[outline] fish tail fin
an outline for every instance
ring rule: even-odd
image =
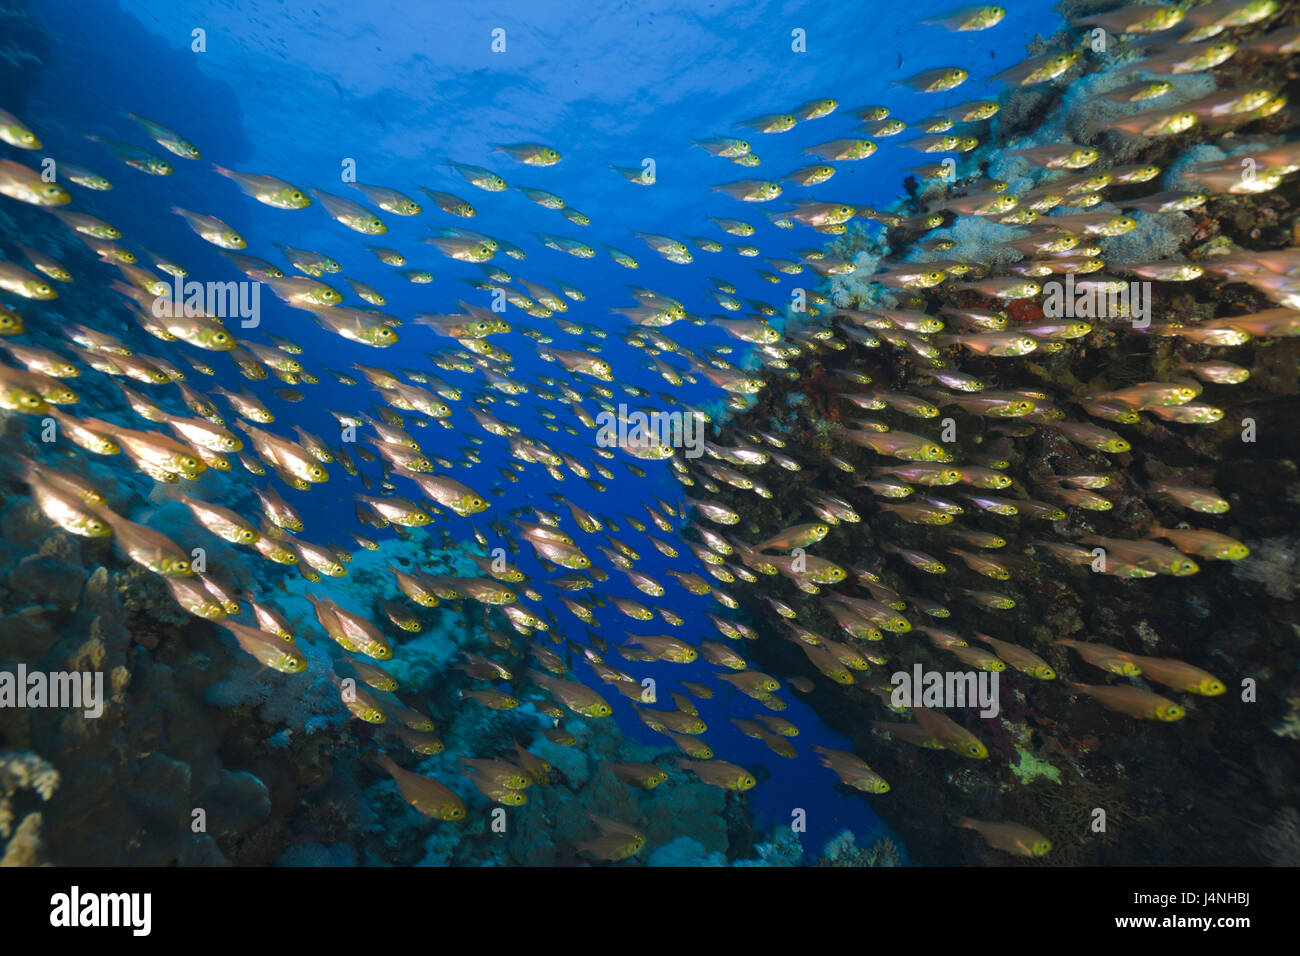
[[[0,472],[25,481],[34,474],[38,467],[35,461],[27,455],[20,453],[13,453],[0,460]]]
[[[157,489],[158,493],[165,497],[184,504],[195,499],[193,499],[182,491],[177,487],[173,485],[164,484]]]
[[[136,298],[137,294],[137,288],[126,283],[119,279],[113,279],[110,283],[110,289],[121,294],[131,298]]]

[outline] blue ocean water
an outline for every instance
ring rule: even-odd
[[[804,148],[857,131],[852,109],[878,103],[906,121],[998,91],[981,80],[1023,58],[1026,42],[1061,22],[1047,2],[1019,3],[995,30],[964,35],[917,23],[952,6],[945,2],[840,5],[802,2],[573,4],[566,2],[236,4],[156,0],[123,4],[45,0],[38,11],[58,42],[28,101],[51,151],[110,175],[124,186],[95,197],[94,211],[138,243],[176,259],[198,280],[240,278],[231,265],[168,210],[174,205],[221,217],[250,241],[246,252],[283,264],[274,242],[325,253],[344,264],[343,274],[382,290],[389,315],[456,311],[459,299],[485,306],[484,295],[459,280],[482,278],[479,267],[446,259],[421,241],[431,226],[463,225],[525,247],[526,262],[497,257],[493,263],[537,283],[568,282],[587,294],[563,317],[609,330],[602,352],[618,379],[652,393],[628,405],[656,405],[655,392],[671,391],[685,402],[704,406],[721,394],[705,382],[671,389],[619,335],[627,326],[609,310],[634,305],[628,284],[659,290],[702,316],[716,312],[706,275],[734,282],[740,297],[785,306],[799,278],[774,287],[753,274],[762,261],[696,252],[692,266],[671,264],[648,250],[634,232],[706,236],[734,244],[707,219],[710,214],[753,220],[764,257],[800,258],[793,250],[827,242],[807,229],[781,230],[710,186],[752,175],[773,177],[816,161]],[[686,594],[665,572],[697,569],[692,561],[665,559],[626,525],[621,513],[645,519],[642,502],[680,501],[681,489],[664,464],[645,463],[646,479],[610,462],[616,478],[600,493],[573,476],[558,486],[500,480],[507,445],[476,428],[463,402],[454,404],[453,431],[430,426],[419,435],[427,453],[458,459],[480,434],[482,464],[453,474],[482,493],[499,486],[488,516],[438,519],[457,540],[468,541],[484,519],[530,505],[567,513],[546,495],[558,491],[579,507],[614,518],[642,556],[636,568],[666,585],[665,603],[688,621],[682,629],[629,621],[608,607],[599,611],[605,639],[673,631],[691,641],[717,638],[703,612],[718,605]],[[699,706],[717,756],[771,773],[750,795],[759,827],[789,823],[794,807],[809,811],[805,848],[815,854],[831,835],[850,828],[864,845],[888,829],[866,798],[843,790],[811,754],[811,745],[849,746],[792,693],[785,716],[801,728],[798,759],[784,760],[730,726],[727,716],[750,717],[758,705],[725,687]],[[258,205],[210,165],[270,174],[362,203],[365,197],[339,178],[352,165],[359,181],[397,188],[425,203],[425,214],[407,219],[384,214],[388,235],[363,238],[330,220],[319,206],[291,213]],[[260,329],[302,344],[309,368],[430,368],[425,353],[455,346],[427,329],[405,324],[398,347],[380,351],[346,342],[266,294]],[[900,196],[905,169],[929,158],[883,140],[875,157],[845,164],[827,186],[787,194],[884,208]],[[186,135],[204,151],[202,162],[174,161],[175,176],[149,177],[126,170],[83,136],[91,133],[149,145],[124,110],[152,118]],[[227,363],[215,363],[226,388],[245,387],[276,409],[281,435],[294,423],[331,441],[339,430],[328,409],[356,410],[360,392],[323,375],[302,404],[287,405],[270,394],[277,381],[244,382]],[[307,541],[347,544],[350,529],[384,539],[352,519],[355,484],[338,479],[291,499],[304,518]],[[553,191],[592,220],[582,229],[510,190],[496,195],[475,190],[443,165],[448,159],[489,167],[512,184]],[[737,127],[738,121],[822,97],[836,97],[842,108],[783,136],[763,136]],[[592,462],[591,435],[544,431],[530,395],[517,408],[492,410],[562,451]],[[602,253],[584,261],[541,246],[538,231],[611,245],[635,255],[641,268],[627,271]],[[764,165],[745,171],[690,147],[693,137],[745,135]],[[534,341],[514,332],[492,339],[514,355],[518,380],[561,375],[558,366],[540,360]],[[967,68],[973,79],[954,92],[924,95],[894,82],[925,69],[950,66]],[[554,145],[565,159],[552,169],[520,166],[490,146],[523,140]],[[400,249],[412,266],[435,274],[432,285],[407,284],[362,247],[366,242]],[[661,702],[677,680],[698,680],[712,670],[702,663],[642,665],[635,672],[659,681]],[[480,215],[459,221],[432,208],[419,185],[470,198]],[[685,348],[732,343],[715,330],[679,323],[667,333]],[[663,743],[613,694],[618,726],[645,743]],[[657,183],[640,189],[606,167],[640,165],[647,157],[656,163]],[[548,589],[540,589],[567,634],[582,643],[582,627]],[[614,570],[601,593],[654,604]],[[535,580],[546,577],[527,549],[514,557]],[[469,390],[482,382],[432,369],[442,379]],[[551,324],[512,312],[506,318],[553,332]],[[504,30],[505,52],[492,51],[497,30]],[[195,30],[203,31],[204,51],[193,50]],[[581,663],[579,678],[599,686]]]

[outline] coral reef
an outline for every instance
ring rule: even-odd
[[[1234,566],[1233,574],[1243,581],[1260,585],[1270,597],[1280,600],[1294,600],[1300,593],[1300,568],[1297,564],[1300,542],[1289,538],[1268,538],[1257,542],[1250,555]]]
[[[1300,867],[1300,814],[1293,805],[1281,808],[1268,826],[1261,829],[1258,840],[1264,859],[1273,866]]]
[[[42,801],[49,802],[61,782],[58,772],[47,762],[33,753],[0,752],[0,842],[0,866],[25,866],[36,865],[43,860],[42,814],[35,810],[25,812],[15,829],[15,804],[21,791],[29,791]]]
[[[828,841],[823,850],[817,865],[831,867],[885,867],[902,865],[897,846],[888,838],[880,838],[869,847],[860,847],[857,843],[856,836],[850,831],[845,831]]]
[[[1196,166],[1285,141],[1297,118],[1283,109],[1201,143],[1199,131],[1155,138],[1112,128],[1139,108],[1102,98],[1131,77],[1138,50],[1120,43],[1062,79],[1004,93],[996,118],[973,127],[984,144],[959,160],[955,179],[908,180],[909,197],[847,229],[826,251],[854,267],[820,284],[834,310],[909,309],[895,327],[822,347],[827,314],[790,312],[776,326],[807,349],[747,354],[736,363],[767,383],[759,394],[704,403],[718,426],[710,456],[748,467],[729,436],[775,435],[799,450],[808,467],[767,471],[770,495],[705,481],[711,461],[679,466],[679,476],[734,512],[736,538],[754,542],[807,519],[808,500],[829,491],[862,508],[818,546],[818,555],[852,569],[859,596],[878,585],[917,621],[997,636],[1040,654],[1061,679],[1037,679],[1008,668],[997,718],[952,711],[988,748],[979,762],[878,728],[885,663],[807,657],[762,598],[778,596],[823,636],[843,628],[802,570],[718,600],[750,629],[742,646],[755,671],[802,679],[809,706],[892,784],[872,797],[910,853],[888,836],[843,831],[824,845],[818,863],[835,867],[1010,862],[969,830],[969,815],[1019,821],[1053,837],[1049,859],[1013,858],[1020,865],[1295,863],[1300,851],[1294,784],[1300,773],[1299,552],[1299,341],[1293,336],[1231,354],[1249,365],[1249,381],[1217,398],[1223,418],[1188,431],[1182,422],[1133,413],[1122,450],[1071,441],[1046,408],[1144,382],[1186,381],[1189,365],[1222,354],[1192,340],[1099,322],[1077,338],[1045,332],[1043,347],[1017,363],[962,338],[903,328],[918,318],[997,308],[1015,330],[1044,320],[1043,305],[980,286],[1028,254],[1011,244],[1030,234],[1011,223],[953,211],[985,189],[1023,195],[1061,177],[1015,152],[1053,144],[1098,148],[1102,172],[1127,163],[1159,166],[1166,191],[1193,185]],[[392,570],[480,576],[477,545],[413,529],[347,556],[346,576],[323,583],[314,571],[253,562],[206,531],[161,481],[57,447],[39,449],[20,416],[0,411],[4,447],[86,475],[114,510],[202,552],[235,604],[255,599],[284,617],[307,673],[286,674],[241,651],[229,631],[181,610],[163,580],[122,557],[121,542],[77,537],[42,519],[16,467],[0,468],[0,667],[94,675],[105,687],[102,712],[60,707],[0,709],[0,865],[261,865],[796,866],[812,855],[788,825],[759,832],[751,794],[707,782],[677,764],[677,749],[639,743],[608,719],[573,720],[559,705],[524,698],[526,655],[594,665],[603,636],[582,645],[534,617],[526,627],[487,600],[441,595],[441,606],[385,616],[385,601],[410,606]],[[852,446],[844,397],[866,383],[894,401],[860,398],[875,434],[918,428],[899,398],[943,400],[944,444],[964,462],[994,461],[1023,512],[995,517],[943,500],[932,508],[1002,537],[1008,569],[992,604],[981,573],[953,562],[937,585],[914,552],[951,553],[943,522],[903,521],[861,489],[883,460]],[[1121,268],[1197,264],[1294,245],[1300,201],[1294,181],[1264,194],[1220,194],[1176,212],[1133,211],[1133,229],[1095,239],[1102,258]],[[1187,525],[1187,514],[1150,491],[1162,480],[1216,488],[1227,507],[1193,520],[1249,544],[1249,558],[1205,565],[1192,579],[1132,579],[1047,561],[1051,547],[1107,536],[1134,542]],[[1195,660],[1225,677],[1226,694],[1178,695],[1188,717],[1177,725],[1126,718],[1079,692],[1072,680],[1090,674],[1059,640],[1086,639],[1162,657]],[[398,655],[385,667],[397,686],[375,693],[391,714],[350,715],[341,682],[365,662],[347,660],[318,598],[373,624]],[[1198,274],[1183,285],[1160,281],[1159,315],[1166,331],[1273,305],[1255,284]],[[1296,101],[1295,65],[1242,56],[1216,72],[1174,77],[1164,107],[1187,105],[1223,84],[1260,82]],[[1033,426],[970,411],[931,386],[960,354],[960,370],[997,391],[1045,403]],[[44,47],[23,4],[0,5],[0,83],[20,94]],[[72,284],[23,344],[68,347],[51,328],[81,319],[118,328],[94,282]],[[526,791],[493,794],[488,812],[465,758],[516,760],[519,747],[550,766]],[[0,232],[89,258],[43,211],[0,207]],[[443,823],[412,806],[400,770],[433,776],[475,812]],[[243,473],[212,470],[182,487],[249,515],[260,511]],[[889,666],[942,670],[952,664],[942,641],[888,635]],[[129,402],[100,375],[77,384],[85,404],[110,424],[139,424]],[[1107,512],[1060,507],[1065,477],[1106,477]],[[1079,209],[1115,218],[1155,190],[1121,183]],[[910,282],[880,269],[941,261],[956,281]],[[661,768],[665,782],[635,788],[610,767],[631,761]],[[606,853],[609,820],[644,836],[635,854]],[[516,463],[557,466],[506,428]],[[1068,31],[1032,42],[1030,54],[1072,49],[1080,38]],[[411,744],[406,711],[435,727]],[[391,492],[398,442],[378,479]],[[766,707],[784,709],[784,699],[751,694]],[[401,394],[382,413],[414,406]]]

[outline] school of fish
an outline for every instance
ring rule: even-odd
[[[330,192],[264,172],[209,165],[204,146],[154,120],[126,113],[122,139],[88,136],[83,167],[57,157],[53,179],[41,170],[40,120],[0,113],[0,194],[46,211],[120,275],[110,286],[134,327],[60,326],[61,350],[24,341],[62,284],[96,280],[10,235],[26,262],[0,261],[0,407],[56,428],[60,458],[15,457],[18,475],[45,518],[73,535],[112,539],[124,557],[161,577],[181,609],[225,629],[238,650],[290,676],[308,665],[272,594],[236,594],[216,575],[191,568],[193,547],[108,509],[106,495],[80,473],[76,456],[116,456],[161,485],[214,537],[306,577],[320,630],[335,643],[341,704],[359,720],[386,727],[378,759],[408,803],[435,821],[464,820],[466,803],[442,782],[401,767],[395,757],[443,750],[433,719],[408,704],[383,664],[402,651],[392,634],[420,629],[411,607],[384,600],[374,620],[332,600],[328,579],[346,576],[353,550],[379,547],[359,530],[344,547],[304,522],[292,500],[326,481],[350,483],[357,521],[367,529],[470,528],[482,574],[469,578],[390,568],[411,606],[481,603],[496,654],[467,656],[460,665],[477,684],[458,705],[510,710],[528,702],[554,721],[543,733],[561,746],[578,743],[563,721],[604,719],[625,706],[682,752],[678,765],[708,784],[738,792],[756,786],[755,774],[714,754],[695,703],[726,686],[752,698],[757,715],[731,722],[780,756],[793,757],[799,729],[781,717],[783,685],[816,697],[856,684],[881,698],[875,745],[942,749],[977,762],[990,756],[976,725],[926,707],[893,708],[887,676],[899,645],[924,641],[952,656],[952,666],[1001,673],[1032,699],[1036,682],[1067,680],[1077,696],[1132,719],[1175,723],[1187,714],[1181,695],[1221,696],[1228,683],[1198,666],[1088,641],[1066,640],[1071,670],[1060,675],[1041,653],[989,633],[946,629],[951,603],[1004,613],[1018,604],[1007,588],[1030,569],[1085,570],[1132,580],[1197,574],[1205,562],[1242,560],[1248,546],[1206,525],[1230,506],[1215,489],[1176,479],[1150,481],[1140,492],[1186,519],[1138,537],[1066,531],[1069,516],[1105,524],[1113,490],[1134,488],[1121,463],[1144,423],[1189,430],[1222,420],[1221,398],[1250,376],[1243,350],[1300,332],[1300,248],[1241,251],[1202,261],[1104,261],[1097,240],[1134,229],[1133,209],[1170,216],[1282,187],[1300,168],[1300,139],[1254,150],[1248,176],[1239,159],[1189,166],[1178,190],[1132,189],[1163,174],[1157,166],[1111,162],[1107,137],[1229,137],[1287,109],[1277,90],[1231,87],[1173,109],[1159,105],[1170,76],[1211,72],[1233,56],[1286,57],[1300,50],[1300,28],[1257,29],[1278,11],[1277,0],[1218,0],[1199,7],[1139,4],[1075,21],[1073,47],[1028,58],[992,78],[1011,88],[1061,89],[1093,69],[1086,43],[1095,30],[1140,39],[1146,55],[1109,99],[1133,105],[1086,146],[1067,141],[1018,151],[1049,175],[1021,196],[983,174],[952,175],[963,156],[979,146],[1000,103],[982,100],[927,113],[929,96],[958,88],[970,74],[956,65],[910,76],[916,118],[863,105],[846,136],[821,134],[847,112],[829,97],[748,119],[681,145],[706,151],[719,174],[674,236],[627,230],[653,254],[691,269],[705,306],[635,285],[624,303],[586,301],[581,262],[602,254],[635,271],[635,254],[581,240],[588,217],[538,184],[563,157],[563,144],[501,143],[497,170],[449,161],[417,198],[385,185],[353,183]],[[94,215],[96,192],[181,173],[227,179],[229,198],[282,210],[284,235],[242,236],[210,210],[171,209],[176,217],[229,261],[234,276],[262,283],[288,307],[352,344],[351,369],[316,368],[294,341],[191,308],[156,309],[186,267]],[[426,217],[435,253],[478,268],[455,312],[387,315],[385,290],[343,276],[349,263],[283,243],[298,217],[324,214],[356,235],[355,255],[392,266],[393,282],[434,283],[417,250],[382,246],[386,217]],[[1181,361],[1165,379],[1106,389],[998,388],[987,370],[1071,355],[1103,337],[1173,341]],[[913,171],[918,181],[943,184],[943,198],[906,214],[877,211],[836,193],[836,172],[887,148],[920,150],[934,161]],[[632,438],[611,449],[595,442],[596,416],[625,406],[714,418],[701,458]],[[1048,318],[1037,304],[1045,282],[1069,274],[1077,290],[1109,293],[1141,278],[1156,288],[1149,328],[1121,314]],[[496,754],[461,754],[466,773],[487,801],[518,806],[551,772],[546,761],[506,739]],[[816,439],[738,424],[759,396],[814,374],[823,385],[825,430]],[[653,496],[597,514],[569,502],[559,484],[572,476],[603,493],[616,461],[637,479],[664,461],[683,489],[675,502]],[[931,257],[955,245],[928,232],[972,217],[1017,227],[1016,262],[994,267]],[[1207,277],[1251,287],[1271,307],[1191,322],[1161,307],[1178,284]],[[556,232],[494,237],[467,228],[477,204],[525,202],[556,211]],[[351,409],[334,411],[342,438],[330,442],[291,423],[322,374],[357,391]],[[804,134],[812,164],[771,178],[727,177],[727,163],[757,170],[763,137]],[[713,685],[687,680],[668,708],[643,688],[636,664],[702,660],[713,666]],[[1051,838],[1010,820],[953,819],[1007,855],[1047,856]],[[182,489],[209,468],[255,485],[262,513],[245,515]],[[819,246],[819,237],[852,236],[851,221],[881,226],[888,251],[873,274]],[[889,794],[869,755],[817,747],[828,778],[866,795]],[[646,845],[633,824],[595,817],[601,835],[579,848],[594,861],[625,861]],[[78,377],[108,376],[140,421],[125,428],[78,400]],[[808,661],[808,673],[778,678],[750,665],[745,644],[790,640]],[[819,542],[890,514],[897,534],[864,538],[849,567],[816,555]],[[1009,447],[1033,434],[1051,434],[1062,451],[1028,478],[1007,473]],[[1006,11],[982,5],[956,11],[922,28],[973,31],[995,28]],[[494,514],[501,482],[527,482],[558,505]],[[762,236],[774,229],[815,232],[797,259],[763,257]],[[654,395],[621,381],[614,354],[637,356],[667,387]],[[756,522],[717,495],[753,492],[755,514],[796,516],[742,538],[736,526]],[[772,302],[740,299],[733,280],[760,258]],[[611,767],[628,787],[655,788],[669,776],[655,763]],[[249,383],[275,379],[271,393],[203,386],[226,361]],[[520,376],[502,340],[539,353],[555,374]],[[680,387],[717,390],[735,422],[680,399]],[[593,437],[587,461],[550,447],[543,432]],[[773,476],[805,475],[802,501],[771,501]],[[675,563],[668,582],[637,569],[648,547]],[[451,431],[470,446],[447,458],[420,431]],[[598,174],[652,188],[646,167],[612,165]],[[695,325],[713,344],[684,348],[670,333],[677,322]],[[831,292],[839,276],[873,292],[848,306]],[[1010,555],[1001,529],[1028,525],[1032,546]],[[478,445],[503,448],[508,466],[486,476]],[[644,601],[604,593],[611,576],[626,577]],[[986,435],[984,454],[962,453],[953,434]],[[665,624],[663,634],[628,633],[626,620]],[[534,255],[566,281],[529,276]],[[545,572],[530,577],[515,562],[525,553]],[[636,352],[609,348],[611,334]]]

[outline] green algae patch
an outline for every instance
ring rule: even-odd
[[[1016,750],[1020,758],[1019,762],[1011,765],[1010,768],[1024,786],[1041,777],[1047,778],[1056,784],[1060,783],[1060,770],[1045,761],[1039,760],[1023,747],[1017,745]]]

